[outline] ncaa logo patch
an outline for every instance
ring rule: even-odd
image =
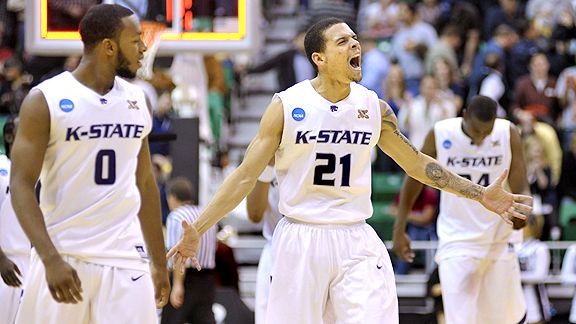
[[[71,100],[67,99],[63,99],[59,101],[59,106],[62,111],[67,113],[73,110],[74,108],[74,104]]]
[[[450,149],[452,145],[452,142],[448,139],[447,139],[443,141],[442,146],[446,149]]]
[[[8,175],[8,171],[5,169],[0,169],[0,176],[6,176]]]
[[[292,118],[296,121],[302,121],[305,117],[306,113],[305,112],[302,108],[294,108],[292,112]]]

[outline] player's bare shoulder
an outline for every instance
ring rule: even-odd
[[[380,99],[379,101],[380,105],[383,132],[385,130],[395,131],[399,129],[397,117],[392,109],[385,101]]]

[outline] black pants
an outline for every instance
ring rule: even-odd
[[[185,290],[184,301],[181,307],[176,310],[169,302],[163,309],[162,313],[161,324],[181,324],[185,323],[196,324],[215,324],[214,315],[212,311],[212,307],[215,297],[215,282],[213,270],[204,270],[198,271],[189,267],[186,271],[186,276],[184,284]]]

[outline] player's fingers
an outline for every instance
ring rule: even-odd
[[[172,248],[171,248],[166,255],[167,260],[168,259],[174,256],[178,250],[177,250],[176,246]]]
[[[68,288],[65,286],[58,289],[57,290],[58,295],[60,296],[62,304],[63,303],[71,303],[75,304],[76,302],[75,298],[74,298],[72,292],[71,294],[70,288]]]
[[[18,267],[19,266],[14,265],[14,271],[20,276],[22,276],[21,272]]]
[[[8,282],[7,284],[12,287],[19,287],[21,284],[21,282],[18,277],[15,273],[14,271],[7,276],[8,278]]]
[[[513,218],[517,218],[523,220],[524,220],[528,217],[527,216],[519,212],[512,208],[508,211],[510,221]]]
[[[513,200],[516,202],[522,202],[526,205],[532,205],[533,201],[533,197],[531,196],[519,194],[514,194],[513,196]]]
[[[499,185],[500,185],[508,178],[508,174],[509,170],[507,169],[496,179],[495,183]]]
[[[53,287],[49,287],[49,290],[53,298],[56,302],[62,302],[62,300],[58,290],[57,289]]]
[[[199,270],[200,272],[201,268],[200,264],[198,260],[195,256],[191,258],[193,266],[197,269],[198,272]]]
[[[514,202],[512,205],[513,209],[525,215],[527,215],[531,213],[533,208],[532,207],[532,206],[527,205]]]
[[[512,220],[511,222],[510,216],[508,211],[504,211],[506,212],[502,213],[502,218],[507,224],[512,225],[513,225]]]

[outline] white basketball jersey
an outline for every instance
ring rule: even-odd
[[[439,217],[437,223],[437,229],[439,240],[439,248],[436,258],[440,260],[447,257],[465,254],[474,257],[492,257],[497,258],[508,251],[508,243],[512,230],[511,226],[505,223],[500,216],[486,209],[478,202],[442,191],[441,196]],[[496,119],[492,132],[483,141],[480,146],[471,144],[471,139],[462,131],[462,118],[453,118],[437,122],[434,127],[436,146],[437,160],[449,170],[483,186],[487,186],[510,167],[512,155],[510,145],[510,122],[502,119]]]
[[[274,177],[269,186],[268,195],[268,202],[269,208],[265,212],[263,218],[263,235],[268,241],[272,240],[273,233],[279,221],[283,216],[279,210],[279,192],[278,181],[276,177]]]
[[[40,206],[43,212],[49,234],[59,252],[95,263],[127,268],[148,269],[144,243],[137,215],[140,208],[140,194],[135,182],[138,156],[143,140],[151,131],[151,119],[142,90],[117,76],[113,87],[106,95],[100,95],[76,80],[71,73],[65,72],[40,84],[36,88],[42,91],[47,101],[50,113],[50,137],[45,155],[40,179],[42,186],[40,197]]]
[[[381,117],[379,101],[376,94],[360,85],[351,82],[351,91],[348,97],[336,103],[330,102],[316,92],[309,80],[305,80],[278,94],[283,103],[284,121],[283,135],[276,156],[275,166],[279,184],[280,194],[279,210],[285,216],[305,222],[316,223],[331,223],[335,224],[357,222],[372,216],[371,191],[371,171],[370,152],[380,139]]]
[[[0,158],[0,246],[5,253],[10,256],[19,255],[24,256],[29,255],[31,247],[30,242],[20,225],[11,203],[11,196],[9,192],[10,161],[4,154]]]

